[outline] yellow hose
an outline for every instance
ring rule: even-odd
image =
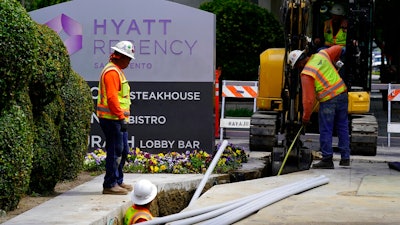
[[[299,130],[291,144],[288,150],[287,154],[286,154],[281,166],[277,175],[278,176],[280,175],[282,171],[288,157],[294,145],[294,144],[299,136],[301,132],[301,131],[304,127],[304,125],[302,125]],[[314,104],[313,111],[317,108],[317,107],[319,103],[318,101]]]
[[[278,176],[280,175],[282,171],[288,157],[292,148],[293,148],[294,144],[296,140],[299,136],[301,131],[304,127],[304,125],[302,125],[294,139],[291,144],[288,150],[287,154],[286,154],[281,166],[277,175]]]

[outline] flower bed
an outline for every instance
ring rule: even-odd
[[[142,151],[138,148],[130,150],[124,168],[124,172],[131,173],[172,173],[177,174],[200,173],[205,173],[220,145],[217,145],[213,154],[210,154],[202,150],[197,150],[187,151],[183,153],[173,152],[154,154]],[[213,173],[228,173],[241,167],[242,163],[246,163],[248,159],[248,154],[241,147],[228,144],[214,169]],[[84,171],[105,171],[105,163],[106,153],[103,149],[98,149],[86,155],[84,163]]]

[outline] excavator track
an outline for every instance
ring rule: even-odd
[[[350,145],[351,149],[351,155],[375,156],[377,153],[378,126],[377,120],[375,116],[366,114],[354,114],[351,118],[351,141]]]
[[[249,146],[251,151],[263,151],[272,152],[273,148],[277,143],[277,137],[276,133],[277,127],[276,125],[277,121],[277,113],[271,112],[270,113],[266,112],[257,112],[252,115],[250,122],[250,129]]]

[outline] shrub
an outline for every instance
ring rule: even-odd
[[[66,158],[66,162],[62,179],[68,180],[76,178],[79,172],[83,171],[83,164],[85,156],[87,152],[87,138],[90,132],[90,120],[91,116],[94,111],[94,106],[91,93],[90,88],[85,80],[71,69],[71,73],[67,82],[61,91],[61,97],[65,105],[65,109],[64,120],[60,132],[62,147]]]
[[[45,194],[52,193],[57,182],[61,180],[63,169],[64,171],[65,159],[64,152],[61,144],[60,129],[64,120],[65,108],[64,103],[60,96],[62,87],[64,86],[70,75],[70,63],[68,54],[66,48],[58,34],[46,26],[37,24],[38,31],[36,41],[39,45],[39,56],[37,64],[29,83],[29,93],[33,108],[32,108],[35,126],[35,136],[33,166],[31,176],[29,192],[35,192],[41,194]]]
[[[70,75],[70,68],[71,68],[69,56],[65,46],[57,33],[56,33],[46,25],[37,24],[38,32],[37,39],[35,40],[39,45],[39,57],[37,61],[37,66],[33,72],[32,70],[32,76],[29,83],[29,94],[34,108],[32,109],[36,112],[42,111],[45,106],[51,102],[58,96],[60,95],[61,89],[64,86]]]
[[[24,92],[31,78],[32,74],[36,67],[36,60],[38,56],[38,46],[36,42],[36,36],[37,30],[36,25],[30,18],[25,10],[17,1],[11,0],[0,0],[0,53],[0,60],[2,65],[0,67],[0,111],[11,100],[18,96],[20,92]]]
[[[254,111],[246,108],[238,108],[236,109],[227,109],[225,113],[225,116],[230,117],[251,117]]]
[[[0,208],[4,210],[12,210],[16,208],[21,198],[25,193],[28,188],[32,163],[33,142],[32,121],[32,106],[28,94],[28,84],[37,65],[38,51],[38,46],[35,40],[37,32],[36,24],[32,21],[26,11],[17,1],[11,0],[1,0],[0,3],[0,60],[2,64],[0,68],[0,178]]]
[[[34,150],[32,167],[31,180],[29,186],[29,193],[33,193],[33,192],[46,195],[54,192],[55,186],[61,179],[65,163],[65,156],[62,147],[59,133],[60,125],[63,119],[64,107],[59,96],[51,103],[45,106],[44,110],[34,116],[35,132]]]
[[[0,136],[0,208],[7,211],[15,209],[28,188],[30,177],[32,158],[33,145],[32,134],[29,118],[24,112],[24,110],[14,101],[8,103],[9,107],[3,109],[0,113],[0,128],[1,126]]]
[[[90,128],[89,123],[93,105],[89,88],[85,81],[72,71],[68,54],[61,38],[52,30],[44,25],[40,25],[33,21],[22,6],[14,0],[0,0],[0,49],[3,53],[0,57],[3,64],[0,68],[0,122],[5,123],[15,123],[2,126],[0,145],[0,151],[5,152],[2,156],[12,158],[0,161],[1,193],[5,193],[1,198],[1,210],[13,210],[17,205],[24,191],[36,192],[43,194],[52,192],[57,182],[61,181],[64,170],[67,178],[74,178],[82,167],[83,157],[87,150],[87,135]],[[21,147],[8,139],[12,138],[27,146]],[[9,171],[16,171],[11,179]],[[18,164],[20,160],[24,162],[23,166]],[[67,112],[63,106],[68,105]],[[20,153],[15,155],[14,151]]]

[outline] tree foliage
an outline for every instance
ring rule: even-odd
[[[31,11],[49,6],[64,2],[69,1],[67,0],[19,0],[19,1],[24,8],[28,11]]]
[[[257,80],[258,76],[259,57],[262,52],[268,48],[284,46],[283,30],[281,25],[271,13],[255,4],[245,0],[215,0],[201,4],[200,9],[216,14],[216,66],[222,68],[222,79],[229,80]]]

